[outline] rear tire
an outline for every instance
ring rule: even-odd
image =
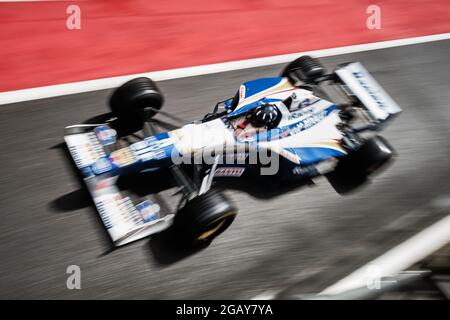
[[[285,68],[281,74],[282,77],[288,77],[291,81],[296,82],[296,78],[301,81],[306,82],[315,82],[319,78],[325,75],[326,71],[318,59],[313,58],[309,56],[301,56],[301,57],[293,61]]]
[[[375,136],[365,141],[365,143],[357,150],[340,160],[334,171],[327,174],[326,176],[330,183],[337,192],[343,194],[354,190],[366,182],[368,177],[376,171],[386,166],[395,155],[395,151],[391,145],[381,136]]]
[[[236,209],[225,196],[224,194],[212,188],[210,191],[194,198],[186,203],[186,205],[176,214],[174,222],[174,226],[181,239],[192,245],[196,245],[209,243],[215,238],[229,227],[233,221],[237,213]]]
[[[155,84],[150,78],[140,77],[127,82],[114,91],[109,101],[111,110],[115,116],[119,118],[120,121],[133,128],[142,128],[144,121],[152,117],[157,112],[151,111],[145,111],[145,108],[151,107],[158,110],[162,107],[164,100],[163,96]]]

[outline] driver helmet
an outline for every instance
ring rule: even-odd
[[[254,109],[249,118],[250,123],[255,127],[262,127],[266,126],[269,129],[276,127],[280,119],[280,112],[277,107],[273,104],[263,104]]]

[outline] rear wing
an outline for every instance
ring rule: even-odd
[[[84,181],[102,221],[114,245],[119,246],[135,241],[159,232],[171,226],[173,215],[169,213],[165,206],[160,206],[160,199],[154,195],[148,195],[144,197],[138,197],[125,190],[120,190],[117,184],[118,177],[107,172],[99,175],[92,174],[96,170],[101,170],[103,160],[110,154],[112,145],[105,145],[98,139],[98,135],[95,131],[100,125],[80,125],[66,128],[64,138],[75,164],[83,176]],[[100,126],[105,129],[105,124]]]
[[[339,66],[334,72],[343,83],[343,88],[349,96],[354,98],[363,105],[368,112],[368,115],[372,121],[380,123],[397,114],[402,111],[400,107],[379,84],[363,66],[360,62],[353,62]]]

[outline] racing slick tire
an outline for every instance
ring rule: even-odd
[[[297,77],[299,81],[300,80],[306,82],[316,82],[317,79],[325,75],[326,70],[319,61],[319,60],[309,56],[302,56],[288,64],[281,74],[282,77],[288,77],[291,81],[295,82],[295,78],[293,76]]]
[[[152,117],[157,112],[148,110],[144,110],[149,107],[159,110],[162,107],[164,100],[163,96],[156,85],[151,79],[144,77],[138,77],[127,82],[115,90],[111,96],[109,102],[111,110],[116,117],[133,127],[142,128],[144,121]]]
[[[343,194],[350,192],[357,188],[366,182],[369,176],[383,167],[385,167],[396,154],[392,146],[381,136],[376,136],[366,140],[360,148],[339,161],[334,171],[327,174],[326,176],[329,182],[338,193]]]
[[[211,190],[188,201],[185,205],[176,215],[174,219],[174,227],[179,237],[189,245],[197,245],[208,244],[216,237],[223,232],[230,226],[237,214],[237,210],[226,197],[224,194],[217,190],[211,188]]]

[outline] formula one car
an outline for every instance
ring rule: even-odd
[[[259,177],[272,181],[294,181],[324,175],[338,192],[343,193],[353,190],[364,183],[371,174],[387,164],[396,153],[386,140],[374,133],[402,110],[359,62],[341,64],[329,74],[318,60],[308,56],[303,56],[288,64],[279,77],[258,79],[245,82],[232,98],[220,102],[202,119],[166,132],[157,132],[154,117],[157,113],[173,119],[177,117],[160,110],[163,104],[163,96],[154,82],[147,78],[138,78],[129,81],[114,91],[110,99],[110,105],[113,117],[106,123],[70,126],[65,129],[65,141],[77,167],[81,173],[103,222],[113,242],[117,246],[160,232],[170,227],[174,229],[184,242],[192,244],[208,243],[226,229],[236,216],[237,210],[224,194],[214,187],[213,180],[222,177]],[[182,196],[176,209],[164,209],[156,197],[131,195],[119,187],[118,181],[131,173],[156,172],[167,169],[179,184]],[[156,183],[149,178],[148,184]]]

